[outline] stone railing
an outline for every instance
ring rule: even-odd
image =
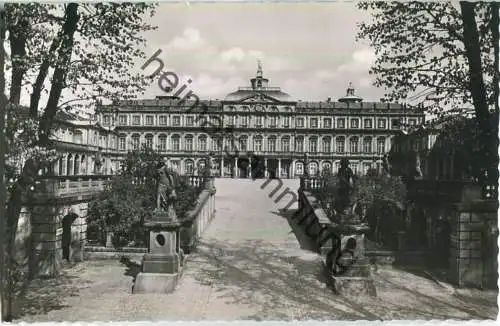
[[[89,195],[91,196],[96,194],[103,190],[106,184],[108,184],[113,176],[109,175],[76,175],[72,176],[44,176],[40,178],[35,189],[36,198],[63,198],[77,196]]]
[[[186,178],[190,186],[197,188],[204,187],[206,183],[208,180],[208,178],[203,176],[196,176],[190,175],[192,176],[184,176],[184,178]]]
[[[314,190],[322,188],[323,184],[323,182],[320,177],[310,177],[304,178],[303,176],[300,180],[300,188],[307,191],[308,190]]]
[[[186,218],[182,221],[182,225],[180,233],[180,237],[181,247],[186,254],[188,254],[194,250],[202,234],[206,229],[214,217],[215,215],[215,188],[211,182],[205,182],[205,189],[200,194],[194,208],[188,213]]]
[[[326,255],[332,248],[333,242],[338,236],[332,229],[333,224],[325,212],[321,207],[317,199],[307,190],[301,188],[298,192],[299,196],[299,209],[295,217],[298,224],[307,236],[311,238],[315,243],[317,252],[321,254],[324,259]]]

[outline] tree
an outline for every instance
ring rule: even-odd
[[[113,245],[118,248],[128,245],[132,242],[140,246],[147,246],[144,235],[146,231],[143,225],[144,221],[151,218],[156,205],[157,183],[157,169],[158,163],[163,161],[163,157],[157,152],[143,145],[141,149],[129,152],[124,161],[123,168],[119,176],[115,177],[107,188],[101,193],[99,197],[90,203],[88,215],[88,224],[91,229],[98,229],[113,233]],[[180,176],[175,172],[171,171],[174,177],[175,188],[178,198],[174,204],[174,208],[179,219],[185,218],[194,205],[202,189],[190,186],[188,179]]]
[[[82,3],[52,4],[30,3],[26,4],[6,4],[6,31],[8,36],[6,44],[10,54],[7,69],[11,76],[7,89],[8,104],[7,109],[7,122],[4,141],[7,149],[7,165],[12,174],[8,181],[8,189],[6,209],[6,279],[10,280],[15,267],[14,249],[19,217],[24,198],[30,195],[30,191],[34,188],[38,173],[55,159],[54,153],[48,147],[56,113],[67,104],[84,100],[93,101],[129,97],[144,89],[149,82],[146,78],[131,73],[135,59],[146,56],[139,48],[145,41],[141,33],[154,28],[142,22],[143,15],[154,13],[155,4],[131,3]],[[5,320],[12,320],[12,294],[7,285],[5,310],[2,315]],[[20,114],[22,91],[29,93],[29,114]],[[0,96],[6,96],[3,88]],[[42,100],[45,93],[47,100]]]
[[[372,11],[372,22],[359,24],[358,39],[367,39],[375,50],[376,60],[370,72],[376,75],[375,86],[385,87],[388,91],[383,99],[388,101],[413,100],[423,105],[429,112],[438,116],[467,112],[472,104],[478,128],[482,134],[482,159],[483,169],[492,168],[496,171],[498,123],[498,3],[494,2],[462,2],[458,4],[450,2],[417,2],[363,2],[358,4],[359,9]]]

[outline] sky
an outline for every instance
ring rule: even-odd
[[[203,99],[221,99],[241,86],[249,86],[249,79],[255,76],[257,68],[257,60],[261,59],[265,78],[269,78],[271,86],[280,87],[295,100],[323,101],[330,97],[335,100],[345,95],[348,83],[352,82],[357,94],[367,101],[378,101],[385,92],[372,86],[373,77],[367,73],[375,58],[374,53],[366,43],[356,42],[357,23],[370,18],[368,13],[358,10],[353,2],[285,4],[280,3],[162,3],[157,9],[156,15],[147,21],[159,28],[144,35],[147,41],[146,53],[149,58],[159,49],[163,50],[159,56],[165,63],[164,69],[176,73],[183,84],[189,78],[193,81],[187,89]],[[165,94],[155,82],[142,97],[149,98]],[[143,71],[148,74],[157,69],[158,65],[152,64]]]

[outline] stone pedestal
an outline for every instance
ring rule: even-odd
[[[174,291],[182,273],[183,259],[183,254],[180,248],[180,241],[179,237],[181,224],[177,219],[174,210],[167,212],[155,212],[153,216],[153,220],[145,223],[145,225],[150,231],[150,237],[149,252],[143,256],[141,271],[136,278],[132,293],[136,294],[143,293],[169,293]]]
[[[376,296],[376,290],[371,273],[370,264],[368,259],[365,255],[365,234],[369,228],[365,225],[361,224],[343,225],[335,227],[336,230],[341,237],[341,250],[346,251],[355,239],[355,247],[351,249],[352,255],[345,256],[352,259],[350,264],[342,258],[340,262],[349,265],[346,269],[337,275],[331,274],[331,284],[335,292],[344,296],[352,296],[356,297],[361,295]]]

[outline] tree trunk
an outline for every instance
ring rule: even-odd
[[[460,3],[462,14],[464,43],[466,55],[469,65],[469,76],[470,80],[469,89],[471,93],[479,129],[482,137],[480,136],[481,144],[484,144],[484,153],[486,161],[484,161],[482,168],[489,169],[495,160],[494,158],[492,137],[497,137],[493,132],[488,106],[488,102],[485,84],[484,82],[479,35],[475,15],[475,3],[461,1]]]
[[[58,64],[55,70],[52,82],[50,96],[43,116],[40,122],[40,145],[45,146],[48,142],[54,117],[57,111],[57,107],[64,84],[73,47],[73,39],[76,29],[78,21],[78,13],[77,15],[78,4],[74,3],[70,3],[66,9],[65,20],[62,37],[63,41],[58,53]],[[13,285],[12,275],[15,271],[16,264],[15,259],[15,240],[20,213],[23,205],[23,198],[33,185],[36,178],[41,167],[41,163],[29,158],[23,168],[19,179],[14,185],[10,193],[10,197],[7,207],[7,237],[6,260],[7,284]],[[6,306],[6,313],[2,316],[4,320],[9,321],[13,319],[12,303],[13,299],[12,286],[5,292]],[[33,114],[34,103],[32,98],[32,103],[30,103],[31,114]]]
[[[40,120],[40,124],[39,137],[42,144],[48,143],[53,120],[56,114],[62,90],[65,86],[65,82],[69,66],[74,43],[74,34],[75,34],[79,18],[78,13],[78,3],[71,3],[66,7],[65,21],[63,28],[62,43],[60,49],[59,47],[57,65],[53,75],[51,89],[45,110]]]

